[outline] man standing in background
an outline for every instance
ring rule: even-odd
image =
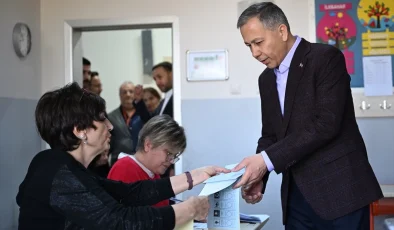
[[[110,113],[109,112],[108,118],[114,127],[114,128],[111,132],[112,136],[111,138],[110,151],[112,158],[116,156],[116,158],[121,151],[128,154],[134,154],[136,150],[136,146],[138,141],[138,136],[141,129],[144,124],[133,105],[135,85],[131,82],[124,82],[119,89],[119,94],[121,105]]]
[[[172,64],[168,62],[163,62],[156,65],[152,68],[152,75],[158,87],[165,95],[164,99],[162,101],[161,110],[160,108],[159,114],[166,114],[172,117],[173,117],[173,77]]]
[[[91,63],[88,59],[84,58],[83,59],[83,89],[88,90],[90,89],[91,73]]]
[[[137,113],[140,114],[141,118],[146,122],[152,117],[156,115],[166,114],[173,117],[173,88],[172,90],[173,85],[172,64],[168,62],[163,62],[156,65],[152,68],[152,76],[157,86],[165,95],[164,99],[161,101],[159,107],[154,114],[149,113],[143,101],[143,87],[140,85],[136,86],[135,93],[134,105],[137,110]]]
[[[99,95],[101,94],[102,90],[102,85],[101,80],[99,76],[99,73],[95,71],[94,71],[92,72],[91,72],[90,89],[91,92],[96,94]]]

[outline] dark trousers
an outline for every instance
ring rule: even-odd
[[[346,215],[333,220],[325,220],[321,218],[317,215],[306,201],[294,182],[291,178],[290,186],[290,190],[288,203],[287,218],[287,223],[284,230],[369,230],[369,207],[367,206]]]

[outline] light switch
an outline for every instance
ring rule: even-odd
[[[237,95],[241,94],[241,84],[231,84],[230,87],[230,93],[233,95]]]

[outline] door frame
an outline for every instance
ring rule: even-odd
[[[66,20],[64,23],[64,61],[64,83],[67,84],[73,81],[73,33],[78,31],[103,31],[125,29],[137,29],[172,28],[172,46],[173,50],[172,54],[173,72],[173,87],[174,119],[182,126],[181,105],[181,88],[180,53],[179,26],[179,21],[177,16],[166,16],[164,17],[131,18],[125,19],[92,19],[70,20]],[[179,161],[175,165],[175,173],[179,174],[183,172],[183,160],[181,156]]]

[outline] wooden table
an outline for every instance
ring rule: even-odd
[[[381,188],[383,192],[384,198],[374,202],[370,205],[370,230],[374,230],[374,216],[383,215],[389,215],[394,214],[394,185],[381,185]]]

